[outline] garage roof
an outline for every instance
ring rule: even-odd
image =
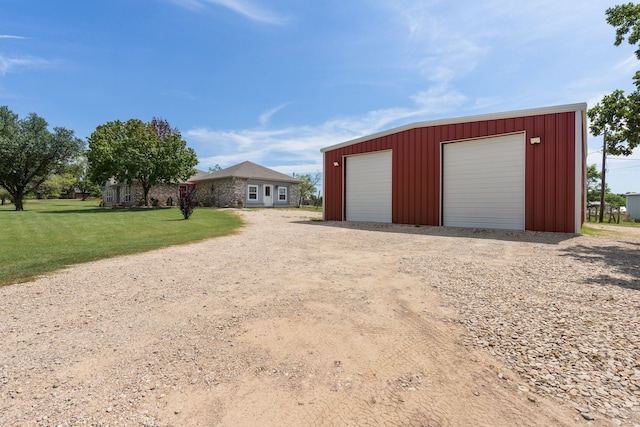
[[[355,144],[365,141],[389,135],[416,128],[462,123],[502,119],[520,117],[559,113],[582,110],[586,111],[587,107],[587,103],[578,103],[540,108],[511,111],[509,112],[495,113],[463,117],[450,118],[427,121],[416,122],[377,133],[361,137],[331,146],[323,148],[319,151],[325,152]]]

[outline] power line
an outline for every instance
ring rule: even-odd
[[[606,168],[609,170],[619,170],[623,169],[636,168],[640,167],[640,165],[633,165],[635,166],[630,166],[615,168]]]

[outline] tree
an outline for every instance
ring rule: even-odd
[[[609,222],[614,221],[618,224],[620,221],[620,207],[626,205],[626,196],[618,194],[611,193],[607,193],[605,197],[606,197],[606,203],[609,207]]]
[[[6,204],[6,200],[9,199],[11,202],[11,196],[8,191],[2,188],[0,188],[0,205],[4,205]]]
[[[70,193],[74,193],[74,177],[69,172],[66,171],[53,175],[48,178],[35,192],[36,198],[41,199],[51,197],[58,198],[64,195],[68,198]]]
[[[625,96],[624,91],[620,90],[616,90],[610,94],[604,96],[600,102],[588,110],[587,114],[591,122],[590,127],[591,133],[595,136],[603,135],[605,139],[606,149],[606,153],[614,155],[630,155],[640,141],[640,136],[636,131],[639,127],[639,118],[634,116],[634,107],[633,103],[639,95],[635,95],[631,100]]]
[[[82,139],[76,138],[73,131],[60,127],[54,128],[53,132],[49,132],[47,121],[33,113],[29,114],[26,119],[21,119],[6,106],[1,106],[0,111],[0,185],[8,191],[14,201],[16,211],[23,211],[23,199],[25,194],[36,191],[51,175],[61,172],[69,161],[77,156],[82,150],[84,145]]]
[[[311,174],[307,174],[297,175],[294,172],[293,176],[298,179],[302,181],[299,185],[299,201],[298,205],[301,206],[304,200],[312,199],[314,197],[316,190],[316,185],[320,182],[321,178],[320,173],[316,173],[316,175],[312,178]]]
[[[76,189],[81,192],[83,201],[93,193],[99,192],[99,187],[88,179],[87,164],[86,158],[82,155],[71,161],[65,167],[63,171],[49,177],[35,192],[35,196],[40,199],[48,197],[62,197],[71,199],[75,197]]]
[[[621,207],[626,205],[626,196],[624,195],[608,192],[606,195],[606,200],[607,204],[613,208],[617,209]]]
[[[599,221],[602,222],[605,204],[606,176],[606,154],[621,155],[630,155],[640,141],[640,116],[634,115],[634,111],[640,111],[640,104],[636,105],[625,96],[623,90],[617,90],[609,95],[604,96],[600,103],[588,110],[587,114],[591,122],[590,131],[595,136],[603,135],[603,154],[601,176],[602,184],[601,188]],[[640,94],[635,93],[633,99],[640,99]]]
[[[592,164],[587,167],[587,201],[590,203],[594,203],[600,201],[600,195],[601,175],[598,171],[596,165]]]
[[[86,200],[92,193],[99,193],[100,189],[94,182],[92,182],[89,176],[89,164],[85,153],[83,155],[77,158],[70,166],[69,172],[74,177],[74,189],[78,189],[82,195],[82,201]]]
[[[640,70],[634,74],[633,81],[637,89],[627,97],[622,90],[617,90],[606,96],[594,107],[589,112],[589,117],[592,121],[597,120],[596,125],[592,123],[591,130],[594,135],[606,134],[609,130],[613,133],[606,142],[606,154],[629,156],[640,143]],[[616,29],[615,46],[619,46],[627,38],[628,44],[637,45],[640,41],[640,5],[629,3],[606,9],[606,21]],[[640,60],[640,47],[635,52],[636,57]]]
[[[632,32],[628,37],[628,43],[635,46],[640,40],[640,5],[636,5],[632,3],[626,3],[628,4],[619,5],[606,9],[607,23],[616,28],[616,37],[614,45],[618,46],[622,43],[629,32]],[[640,48],[635,51],[636,58],[640,59]]]
[[[214,166],[208,168],[208,173],[211,173],[216,172],[222,170],[222,168],[219,164],[215,164]]]
[[[601,196],[601,175],[598,171],[595,164],[587,166],[587,200],[590,204],[599,201]],[[610,220],[615,210],[618,210],[618,214],[617,223],[620,219],[619,208],[626,204],[626,196],[624,195],[612,193],[609,187],[605,183],[605,202],[611,209],[609,210]]]
[[[87,154],[89,165],[89,176],[93,182],[102,184],[112,177],[129,185],[136,181],[143,187],[145,205],[148,205],[148,194],[151,187],[161,183],[169,183],[186,180],[195,173],[194,167],[197,163],[197,157],[194,149],[186,147],[186,143],[177,129],[171,127],[167,121],[155,118],[151,122],[145,123],[137,119],[131,119],[126,122],[114,121],[98,126],[89,138],[89,150]]]

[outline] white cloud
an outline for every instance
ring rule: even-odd
[[[247,0],[172,0],[174,3],[191,10],[197,11],[205,9],[207,4],[212,4],[222,6],[227,8],[251,20],[264,23],[279,25],[285,24],[288,20],[287,18],[271,11],[267,10],[256,4]]]
[[[52,64],[48,61],[40,58],[28,57],[8,57],[0,54],[0,75],[4,75],[17,69],[22,68],[40,68],[49,66]]]
[[[289,103],[285,103],[266,111],[259,116],[259,120],[260,124],[264,126],[268,124],[273,116],[275,114],[279,111],[286,107]]]
[[[308,126],[290,127],[266,131],[250,129],[243,129],[231,131],[218,131],[203,129],[196,129],[187,131],[184,136],[189,141],[191,146],[200,146],[196,150],[200,152],[217,152],[215,155],[200,157],[200,169],[217,164],[226,167],[243,161],[248,160],[271,167],[273,162],[292,168],[298,173],[311,173],[321,169],[321,148],[353,138],[358,135],[344,130],[334,122],[328,122],[317,126]],[[285,173],[283,168],[275,169]]]
[[[407,0],[400,0],[396,2],[379,2],[380,7],[390,16],[396,27],[394,33],[399,35],[391,40],[394,44],[393,49],[401,55],[400,63],[407,69],[415,70],[426,80],[439,83],[448,83],[468,74],[476,68],[479,61],[488,51],[487,47],[483,47],[473,28],[476,24],[466,25],[466,20],[460,12],[454,15],[459,21],[454,23],[447,20],[447,16],[437,12],[442,6],[439,1]]]
[[[468,38],[451,30],[440,24],[435,22],[424,40],[422,58],[418,63],[418,67],[423,76],[432,81],[447,83],[457,78],[468,74],[475,69],[480,58],[485,54],[487,50]]]
[[[4,35],[0,34],[0,39],[25,39],[27,38],[22,36],[8,35]]]
[[[412,96],[414,103],[412,108],[394,108],[375,110],[359,116],[351,117],[335,118],[314,126],[294,126],[272,129],[212,130],[204,127],[188,130],[183,135],[198,152],[206,154],[200,158],[200,168],[205,169],[216,164],[226,167],[247,160],[271,167],[284,173],[315,173],[322,170],[320,149],[329,146],[416,121],[423,120],[435,114],[442,114],[454,110],[466,101],[466,96],[443,85],[438,85]],[[275,108],[264,114],[276,111],[281,108]],[[278,162],[278,168],[272,167],[274,162]]]
[[[429,114],[442,113],[453,110],[463,104],[467,99],[463,94],[456,90],[449,89],[447,85],[439,85],[417,94],[411,98],[420,106],[419,114]]]
[[[489,107],[497,107],[501,104],[501,99],[496,96],[491,97],[484,97],[476,98],[473,105],[473,108],[483,110],[489,109]]]

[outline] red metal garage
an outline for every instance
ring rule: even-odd
[[[368,221],[410,224],[516,229],[557,232],[579,233],[583,220],[586,159],[586,103],[415,123],[342,143],[322,149],[324,169],[324,220]]]

